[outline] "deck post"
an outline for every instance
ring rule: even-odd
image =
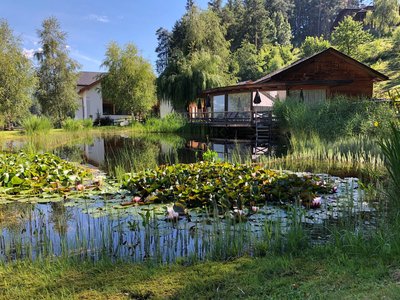
[[[254,113],[253,98],[253,91],[250,91],[250,105],[251,117],[250,121],[252,125],[254,121]]]
[[[224,120],[227,125],[228,106],[228,94],[226,93],[223,95],[225,96],[224,101],[225,99],[224,106]]]

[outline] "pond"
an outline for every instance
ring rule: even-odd
[[[0,206],[0,261],[10,261],[23,258],[35,259],[50,256],[62,256],[97,259],[104,257],[137,261],[152,260],[163,262],[175,261],[182,258],[198,260],[209,258],[224,259],[240,255],[254,253],[261,241],[269,245],[282,243],[281,239],[286,239],[300,226],[314,244],[329,240],[333,227],[344,221],[350,222],[354,230],[368,231],[377,225],[376,204],[368,201],[356,178],[341,178],[320,174],[321,180],[327,181],[337,188],[337,193],[321,195],[320,206],[313,209],[290,205],[274,205],[266,203],[253,211],[249,209],[239,213],[244,218],[238,221],[234,212],[215,215],[209,210],[194,208],[174,222],[166,218],[167,205],[161,204],[138,205],[126,207],[122,205],[130,196],[112,183],[100,193],[82,197],[76,196],[67,199],[21,198],[15,202]],[[122,134],[104,137],[95,137],[49,149],[44,146],[36,145],[35,151],[50,151],[67,160],[89,164],[113,175],[177,162],[190,163],[201,159],[202,152],[208,148],[215,150],[222,160],[250,161],[259,155],[278,154],[283,151],[280,145],[263,147],[264,154],[250,141],[185,139],[177,136],[165,136],[129,137]],[[29,146],[26,142],[9,142],[2,145],[4,151],[14,151]]]

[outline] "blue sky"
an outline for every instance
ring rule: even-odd
[[[81,69],[88,71],[99,71],[101,62],[104,57],[105,50],[108,43],[113,40],[122,45],[128,42],[134,42],[145,58],[155,65],[156,55],[155,50],[157,43],[155,32],[160,27],[171,29],[176,21],[182,16],[185,10],[186,0],[90,0],[0,0],[0,19],[5,19],[13,29],[15,34],[21,38],[23,47],[28,55],[39,48],[36,30],[41,27],[41,23],[46,17],[54,16],[60,21],[62,30],[68,33],[67,42],[70,48],[70,55],[81,64]],[[206,8],[208,0],[196,0],[199,7]]]

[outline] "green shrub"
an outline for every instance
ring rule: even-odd
[[[66,119],[62,124],[62,128],[67,131],[75,131],[92,128],[93,124],[93,121],[90,119],[78,120],[70,119]]]
[[[28,134],[46,133],[47,132],[51,129],[53,128],[51,121],[47,118],[45,117],[41,117],[33,115],[27,118],[22,121],[22,126],[25,132]]]
[[[321,138],[331,140],[339,137],[363,135],[378,136],[389,132],[390,122],[396,120],[396,112],[386,103],[377,103],[366,100],[354,99],[343,97],[336,97],[336,98],[314,104],[308,104],[297,100],[289,98],[284,101],[276,102],[274,106],[274,113],[278,117],[281,127],[290,133],[298,135],[302,133],[317,133]]]
[[[384,138],[383,138],[379,144],[385,157],[385,164],[390,176],[391,181],[391,185],[388,193],[390,198],[397,209],[396,214],[399,214],[400,203],[399,198],[400,200],[400,129],[396,125],[392,124],[390,128],[390,133]]]
[[[203,160],[209,162],[216,162],[220,161],[219,157],[218,156],[218,152],[209,149],[203,153]]]
[[[142,132],[163,133],[171,133],[176,132],[184,128],[186,124],[186,119],[182,116],[178,114],[172,113],[174,114],[170,114],[163,118],[155,118],[155,117],[147,119],[144,125],[137,122],[132,122],[132,129],[136,131]]]

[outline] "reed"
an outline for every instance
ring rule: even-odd
[[[51,121],[47,118],[43,116],[36,116],[34,115],[27,118],[22,121],[22,125],[23,129],[27,135],[42,134],[49,132],[53,127]]]

